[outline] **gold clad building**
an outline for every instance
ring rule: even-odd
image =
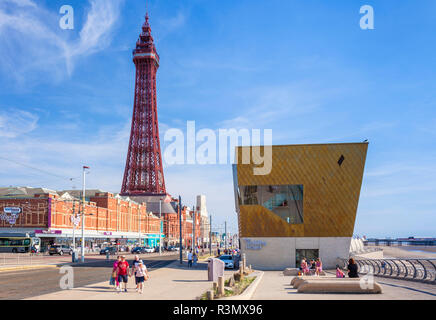
[[[361,188],[368,143],[345,143],[339,144],[290,145],[266,147],[236,147],[237,160],[233,168],[236,204],[242,252],[246,254],[247,262],[258,269],[275,270],[298,266],[302,258],[313,259],[322,258],[324,268],[334,268],[338,257],[348,257]],[[264,170],[258,170],[263,166]]]

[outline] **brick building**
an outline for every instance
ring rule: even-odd
[[[42,239],[42,246],[52,243],[71,243],[74,229],[76,237],[81,235],[81,218],[77,219],[77,226],[73,228],[73,217],[82,211],[80,199],[80,191],[74,190],[57,191],[41,188],[24,188],[0,188],[0,233],[33,233]],[[107,242],[114,242],[124,244],[134,244],[140,240],[142,244],[152,246],[158,245],[162,221],[155,215],[147,210],[145,203],[138,203],[128,198],[99,190],[87,190],[85,197],[85,233],[86,246],[90,247]],[[16,212],[13,217],[9,212],[12,207]]]
[[[163,222],[164,226],[165,241],[165,245],[174,246],[178,246],[180,241],[180,228],[179,217],[178,213],[169,213],[165,213]],[[191,247],[193,243],[193,212],[188,206],[182,206],[182,245],[185,247]],[[197,240],[197,244],[201,243],[201,217],[197,212],[196,217],[195,236]],[[173,199],[176,212],[178,212],[178,199]]]

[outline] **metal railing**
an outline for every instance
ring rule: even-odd
[[[359,273],[371,273],[376,276],[386,277],[407,280],[419,281],[436,284],[436,259],[370,259],[354,258],[359,267]],[[348,264],[348,259],[339,258],[342,264],[342,267],[346,268]]]

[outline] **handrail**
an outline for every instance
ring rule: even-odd
[[[436,284],[436,259],[366,259],[358,257],[354,258],[359,267],[359,273],[366,274],[370,273],[376,276],[391,278],[401,279],[425,282]],[[342,263],[345,268],[348,264],[348,259],[340,258],[338,260]]]

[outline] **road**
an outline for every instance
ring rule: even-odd
[[[22,299],[55,292],[60,291],[60,280],[63,275],[58,268],[43,268],[45,269],[24,270],[20,271],[0,272],[0,300],[13,300]],[[104,260],[87,263],[74,265],[74,287],[80,287],[107,280],[109,282],[110,277],[114,260],[108,261]],[[151,271],[166,266],[177,259],[179,255],[170,255],[150,257],[141,254],[141,257],[150,272]]]

